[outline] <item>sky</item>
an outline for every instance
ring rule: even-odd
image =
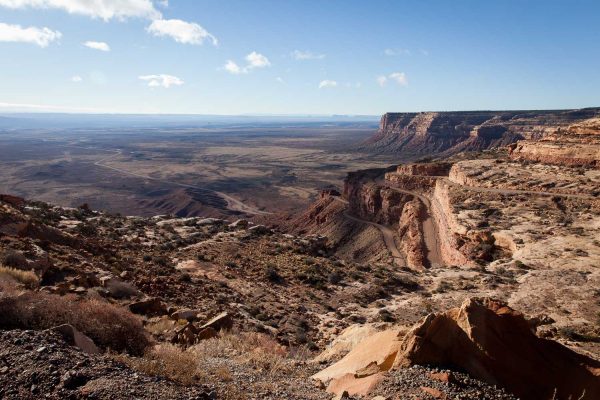
[[[345,114],[378,115],[387,112],[511,109],[555,109],[600,106],[600,0],[497,0],[426,0],[158,0],[0,0],[0,111],[195,114]]]

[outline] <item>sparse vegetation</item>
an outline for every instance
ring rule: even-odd
[[[18,269],[7,267],[0,265],[0,276],[5,275],[10,277],[20,283],[26,286],[27,288],[32,289],[39,285],[39,280],[36,274],[32,271],[26,271]]]
[[[2,264],[7,267],[18,268],[22,268],[27,265],[27,261],[25,257],[21,252],[13,250],[6,250],[2,257]]]
[[[141,355],[151,342],[139,318],[123,308],[97,300],[79,300],[73,297],[59,296],[35,292],[30,292],[22,295],[6,293],[0,295],[0,329],[31,329],[35,330],[46,329],[63,324],[70,324],[93,339],[96,344],[118,351],[126,351],[132,354]]]
[[[199,379],[197,356],[190,351],[187,351],[168,343],[164,343],[156,346],[147,351],[141,358],[133,357],[120,354],[112,356],[117,360],[124,363],[134,369],[151,376],[157,376],[164,377],[185,385],[191,385]]]

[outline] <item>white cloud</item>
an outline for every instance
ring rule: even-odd
[[[238,74],[245,73],[242,68],[233,61],[232,60],[228,60],[224,67],[225,70],[232,74]]]
[[[425,56],[429,56],[429,54],[430,54],[428,50],[422,49],[420,49],[420,53]]]
[[[207,39],[211,41],[215,47],[218,43],[216,37],[211,34],[201,26],[195,23],[191,23],[177,19],[170,19],[168,20],[158,19],[153,21],[147,29],[147,31],[155,36],[161,36],[159,37],[169,36],[177,42],[186,44],[201,45]]]
[[[167,0],[157,0],[157,4],[158,4],[162,7],[167,8],[169,5],[169,1]]]
[[[319,59],[323,59],[327,56],[324,54],[315,54],[309,51],[306,51],[294,50],[291,54],[292,57],[297,60],[310,60]]]
[[[319,89],[326,88],[338,87],[338,83],[336,81],[332,80],[322,80],[319,84]]]
[[[47,47],[52,42],[60,39],[63,35],[58,31],[54,31],[46,27],[43,28],[31,27],[24,28],[19,25],[13,25],[2,23],[0,23],[0,42],[18,42],[35,44],[41,47]]]
[[[267,57],[261,54],[254,51],[248,55],[247,54],[246,59],[248,63],[247,69],[257,68],[262,68],[271,66],[271,64]]]
[[[81,76],[77,75],[76,75],[72,77],[71,76],[71,81],[75,83],[79,83],[83,81],[83,78]]]
[[[394,56],[405,55],[409,55],[411,54],[410,50],[406,49],[396,49],[388,48],[384,50],[384,54],[387,56]]]
[[[232,74],[245,74],[249,72],[254,69],[261,68],[270,67],[271,64],[267,57],[255,51],[253,51],[246,56],[247,66],[242,67],[232,60],[228,60],[223,68],[228,72]]]
[[[89,48],[101,51],[108,52],[110,51],[110,47],[107,43],[103,42],[89,41],[87,41],[83,43],[83,45]]]
[[[161,18],[161,13],[156,10],[151,0],[0,0],[0,6],[15,9],[25,8],[58,9],[65,11],[71,14],[76,14],[83,15],[108,21],[114,18],[122,20],[131,17],[137,17],[153,19],[157,19]]]
[[[163,74],[159,74],[157,75],[147,75],[139,76],[139,80],[146,81],[149,87],[158,87],[169,88],[172,86],[179,86],[184,84],[184,81],[177,77],[171,75]]]
[[[285,80],[281,77],[276,77],[276,81],[282,84],[286,84]]]
[[[377,77],[376,79],[378,84],[382,87],[386,85],[388,81],[393,81],[402,86],[406,86],[408,85],[408,81],[405,73],[403,72],[396,72],[389,74],[387,77],[383,75]]]
[[[408,85],[406,74],[402,72],[395,72],[391,74],[390,73],[389,77],[392,81],[393,80],[399,84],[399,85],[404,86]]]

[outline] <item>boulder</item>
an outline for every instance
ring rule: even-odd
[[[338,362],[312,376],[324,382],[329,382],[328,391],[338,394],[347,391],[351,394],[368,395],[378,383],[382,374],[389,369],[409,367],[413,365],[452,366],[468,373],[473,377],[491,384],[501,386],[524,400],[545,399],[573,399],[590,400],[600,398],[600,362],[570,349],[554,341],[538,337],[524,316],[500,301],[487,298],[468,298],[459,308],[452,309],[440,314],[430,314],[417,324],[405,335],[398,328],[377,333],[363,341]],[[437,374],[433,379],[450,382],[454,379],[452,375]]]
[[[25,206],[25,201],[24,199],[20,197],[7,194],[0,194],[0,201],[1,201],[10,205],[16,208],[21,208]]]
[[[192,322],[188,322],[187,324],[180,328],[176,330],[174,337],[172,339],[172,343],[178,344],[186,347],[197,343],[201,341],[213,338],[218,336],[218,332],[213,328],[209,327],[205,328],[199,328],[195,326]]]
[[[197,221],[196,225],[199,226],[214,225],[223,223],[223,220],[215,218],[205,218],[198,221]]]
[[[345,355],[366,338],[371,336],[379,331],[374,324],[356,324],[348,327],[341,332],[327,348],[314,359],[315,362],[326,362],[338,359]]]
[[[172,340],[172,343],[179,344],[183,346],[190,346],[196,343],[196,336],[198,333],[198,328],[192,324],[194,323],[189,322],[184,326],[178,329],[175,334]]]
[[[431,397],[436,399],[443,400],[447,399],[448,397],[446,394],[438,389],[433,388],[425,386],[421,386],[420,389],[425,393]]]
[[[100,354],[100,351],[91,338],[80,332],[74,327],[68,324],[64,324],[50,329],[61,334],[63,337],[69,344],[77,347],[84,352],[88,354]]]
[[[175,319],[176,320],[181,320],[194,321],[198,318],[197,317],[200,312],[200,310],[187,309],[180,309],[170,314],[171,318]]]
[[[167,307],[160,299],[156,298],[149,298],[129,304],[129,309],[132,313],[149,316],[159,316],[167,314]]]
[[[452,365],[466,371],[474,377],[492,384],[500,385],[525,400],[529,399],[552,398],[600,399],[600,362],[575,352],[557,342],[537,337],[525,317],[499,300],[473,298],[465,301],[460,308],[451,309],[442,314],[431,314],[413,328],[403,340],[400,352],[394,363],[394,367],[403,367],[415,364],[426,365]]]
[[[218,332],[222,330],[230,330],[233,326],[233,320],[230,314],[223,312],[212,319],[200,327],[200,331],[207,328],[211,328]]]
[[[218,333],[214,328],[208,327],[199,331],[196,337],[196,341],[199,341],[213,338],[218,336]]]
[[[338,362],[311,377],[328,384],[327,392],[338,394],[346,391],[351,395],[366,395],[384,378],[382,373],[392,368],[395,359],[400,348],[402,336],[399,328],[376,333],[363,341]]]
[[[234,222],[230,224],[229,223],[229,228],[234,229],[245,229],[248,227],[249,223],[247,220],[243,219],[239,219]]]
[[[263,225],[256,225],[249,228],[248,231],[249,232],[255,235],[261,235],[268,234],[272,232],[271,229],[270,229]]]

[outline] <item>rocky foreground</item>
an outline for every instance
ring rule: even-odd
[[[431,298],[428,288],[420,284],[419,272],[377,262],[369,266],[339,260],[321,236],[291,236],[242,221],[230,223],[217,219],[129,218],[82,209],[64,209],[8,196],[0,197],[3,265],[0,274],[0,377],[3,399],[52,398],[328,399],[335,395],[341,398],[486,398],[493,399],[538,398],[521,389],[524,380],[537,393],[577,394],[578,398],[594,398],[598,376],[597,362],[555,342],[538,338],[532,332],[537,322],[503,310],[501,303],[467,303],[487,307],[501,319],[500,327],[486,317],[471,328],[456,320],[465,333],[463,339],[449,340],[457,329],[435,321],[457,314],[453,311],[437,316],[426,307],[412,318],[386,306],[387,301],[410,295]],[[567,384],[542,369],[549,362],[568,367]],[[536,354],[532,341],[541,341],[553,351],[542,350],[544,361],[519,350],[519,343]],[[513,374],[512,362],[534,375]],[[507,359],[502,363],[493,362],[497,350]],[[481,316],[466,314],[467,321],[479,321]],[[502,331],[498,343],[486,340]],[[451,347],[444,350],[436,335]],[[482,353],[492,359],[480,359]]]

